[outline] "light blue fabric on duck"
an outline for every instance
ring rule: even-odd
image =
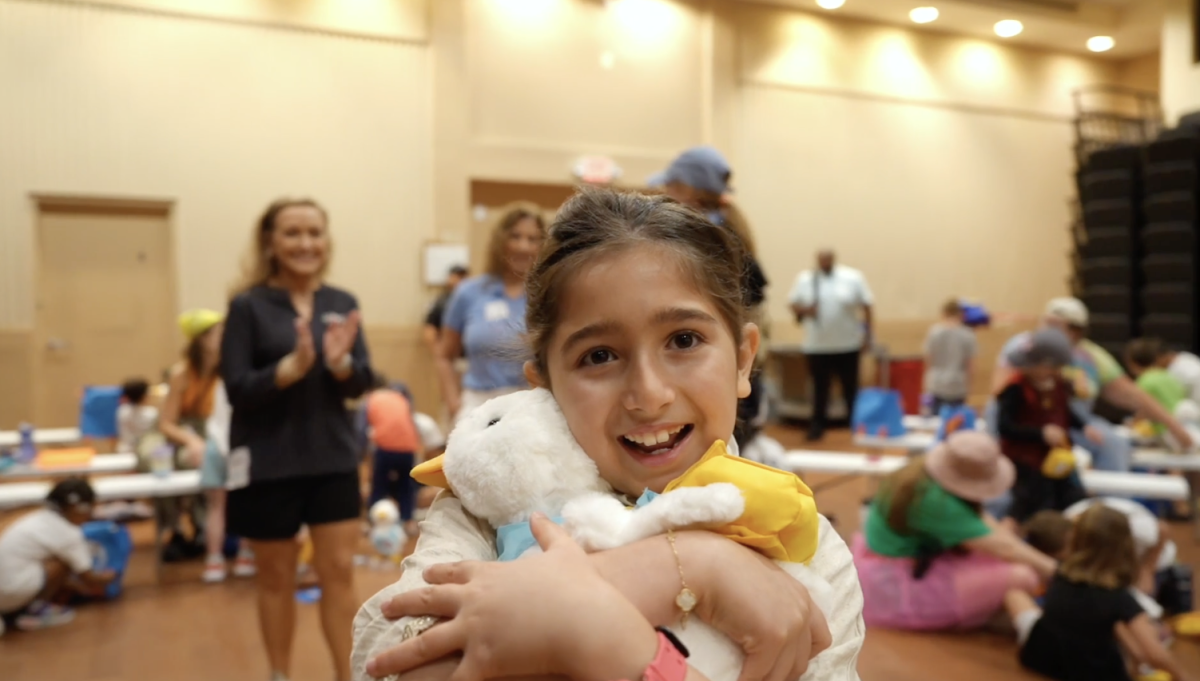
[[[497,552],[499,561],[510,561],[518,558],[530,549],[537,546],[537,542],[532,533],[530,522],[523,522],[501,526],[497,531]],[[646,490],[636,503],[635,507],[639,508],[645,505],[659,495],[652,491]],[[555,517],[551,519],[561,526],[565,520],[561,517]]]

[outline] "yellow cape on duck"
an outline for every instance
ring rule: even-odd
[[[742,492],[746,509],[736,521],[709,530],[753,549],[774,560],[807,564],[815,553],[818,542],[818,522],[816,505],[811,490],[794,474],[731,455],[725,442],[717,440],[700,460],[664,489],[664,493],[683,487],[701,487],[720,482],[733,484]],[[444,454],[416,466],[411,473],[412,478],[425,485],[451,489],[444,472]]]

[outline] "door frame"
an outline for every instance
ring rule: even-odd
[[[30,338],[29,358],[31,363],[30,376],[32,381],[30,416],[38,419],[45,384],[41,354],[47,341],[41,314],[42,279],[44,258],[41,228],[41,216],[46,213],[99,215],[150,216],[163,218],[167,231],[168,293],[177,313],[179,306],[179,277],[177,247],[176,200],[164,199],[34,192],[29,195],[33,205],[32,216],[33,252],[32,269],[33,322]],[[78,424],[42,424],[43,427],[74,426]]]

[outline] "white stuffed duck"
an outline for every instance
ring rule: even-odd
[[[819,607],[829,614],[830,587],[804,564],[816,547],[815,505],[793,504],[796,508],[767,512],[778,523],[740,523],[751,510],[761,513],[766,505],[780,506],[778,490],[797,486],[812,497],[796,476],[730,456],[720,442],[697,464],[659,496],[648,491],[632,510],[616,496],[575,440],[551,392],[538,388],[492,399],[466,416],[451,433],[444,454],[413,469],[413,477],[424,484],[451,489],[469,513],[488,522],[496,531],[499,560],[512,560],[539,549],[527,522],[534,512],[541,512],[565,526],[578,543],[590,551],[610,549],[675,530],[705,527],[745,543],[773,558],[787,557],[798,545],[809,554],[779,561],[782,567],[808,587]],[[741,648],[707,624],[693,619],[689,626],[673,630],[691,653],[689,663],[712,681],[737,681],[744,658]],[[769,490],[753,484],[750,489],[763,494],[746,495],[747,487],[722,480],[726,475],[745,478],[743,466],[755,467],[754,476],[770,471]],[[813,514],[811,532],[798,532],[796,518],[810,509]],[[777,526],[783,539],[768,536]]]

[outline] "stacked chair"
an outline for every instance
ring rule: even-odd
[[[1179,128],[1168,131],[1146,147],[1143,174],[1145,193],[1143,207],[1146,223],[1141,236],[1141,273],[1145,283],[1140,296],[1140,330],[1143,335],[1157,336],[1178,349],[1195,351],[1200,343],[1200,329],[1197,325],[1200,302],[1197,267],[1200,263],[1200,240],[1196,237],[1200,213],[1200,129],[1185,119]]]
[[[1075,287],[1090,311],[1089,338],[1119,357],[1123,346],[1138,333],[1137,321],[1141,318],[1142,259],[1143,206],[1142,177],[1142,147],[1134,145],[1115,145],[1091,152],[1076,176],[1080,199],[1083,231],[1077,235]]]

